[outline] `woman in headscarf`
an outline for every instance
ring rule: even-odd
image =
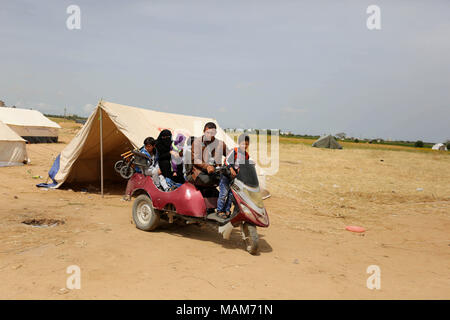
[[[159,167],[163,176],[165,177],[172,178],[173,176],[171,165],[171,155],[170,153],[172,141],[172,134],[170,130],[164,129],[160,133],[156,141],[156,148],[158,152],[159,156]]]
[[[171,151],[172,158],[171,159],[172,168],[173,176],[172,180],[177,183],[181,183],[181,184],[185,182],[183,171],[183,151],[184,145],[186,138],[182,133],[178,133],[175,139],[172,144]]]

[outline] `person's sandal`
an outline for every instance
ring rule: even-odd
[[[222,219],[227,219],[228,217],[228,215],[224,212],[219,212],[218,211],[217,216]]]

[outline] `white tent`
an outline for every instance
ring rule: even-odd
[[[61,127],[56,123],[47,118],[40,112],[36,110],[32,110],[15,108],[0,107],[0,120],[6,124],[21,137],[30,142],[57,142],[58,138],[58,132]]]
[[[53,166],[51,171],[55,172],[49,176],[56,182],[55,188],[65,183],[71,185],[86,185],[91,183],[97,185],[104,181],[108,183],[121,182],[125,181],[114,171],[114,163],[120,159],[120,154],[134,148],[141,147],[145,138],[151,136],[156,139],[162,129],[171,129],[175,136],[177,132],[187,133],[193,136],[202,136],[204,124],[210,121],[215,122],[217,126],[217,138],[225,141],[228,147],[236,146],[232,138],[226,135],[214,119],[160,112],[102,101],[100,101],[97,107],[89,117],[85,124],[69,144],[63,150]]]
[[[436,144],[431,148],[434,150],[440,150],[447,151],[447,147],[442,143],[438,143]]]
[[[0,121],[0,167],[5,166],[23,165],[29,161],[27,156],[26,147],[26,141],[19,136],[11,129],[7,125]]]

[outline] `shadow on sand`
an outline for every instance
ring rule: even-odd
[[[161,224],[154,232],[164,232],[176,236],[204,241],[213,242],[222,246],[227,249],[234,249],[245,250],[245,245],[239,228],[234,228],[228,240],[223,239],[222,235],[218,233],[218,227],[210,224],[202,225],[193,224],[189,225],[183,225],[175,223],[171,224],[162,221]],[[257,254],[272,252],[272,248],[264,238],[264,235],[259,234],[259,249]]]
[[[88,184],[72,184],[68,183],[63,185],[58,189],[63,190],[71,190],[75,192],[85,193],[92,194],[101,194],[100,190],[100,185],[87,183]],[[115,181],[112,183],[105,184],[104,191],[104,195],[112,195],[117,196],[121,199],[125,194],[125,192],[127,183],[126,179],[122,181]]]

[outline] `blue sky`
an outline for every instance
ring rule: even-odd
[[[318,134],[344,132],[352,136],[440,142],[450,138],[450,1],[442,1],[149,1],[4,1],[0,1],[0,99],[11,105],[37,109],[47,113],[63,113],[66,106],[69,112],[87,116],[100,98],[114,102],[165,111],[216,118],[223,127],[279,128],[305,134]],[[81,9],[81,30],[67,30],[66,25],[66,7],[76,3]],[[370,31],[366,28],[367,6],[375,4],[381,8],[381,30]]]

